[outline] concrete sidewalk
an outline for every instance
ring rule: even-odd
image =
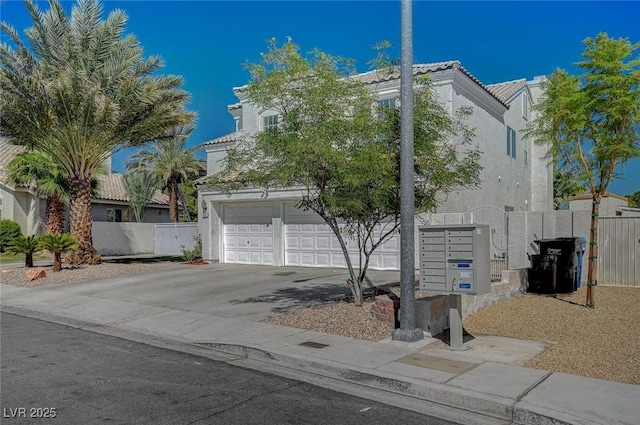
[[[427,337],[422,342],[410,343],[387,340],[377,343],[258,322],[264,315],[247,304],[243,314],[236,313],[239,305],[231,303],[233,296],[207,304],[203,287],[190,280],[180,268],[140,276],[128,276],[78,284],[66,284],[35,288],[22,288],[0,285],[0,304],[3,311],[14,312],[24,310],[195,345],[263,363],[267,371],[271,367],[281,367],[364,387],[401,395],[435,406],[449,406],[462,413],[477,414],[472,421],[461,419],[461,423],[514,424],[637,424],[640,416],[640,386],[530,369],[502,362],[516,355],[518,344],[511,341],[475,339],[469,345],[478,344],[466,352],[448,351],[440,341]],[[521,342],[525,354],[540,349],[539,344]],[[157,286],[145,288],[144,282],[155,282]],[[259,274],[249,273],[245,278],[256,279]],[[219,267],[215,271],[220,274],[226,269]],[[170,291],[166,299],[161,293]],[[495,347],[507,347],[506,352]]]

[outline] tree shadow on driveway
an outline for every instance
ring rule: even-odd
[[[274,307],[270,310],[274,313],[282,314],[300,308],[308,307],[326,302],[349,298],[350,294],[346,284],[329,284],[325,285],[298,287],[290,287],[279,289],[271,293],[243,299],[231,300],[230,304],[269,303],[273,303]]]

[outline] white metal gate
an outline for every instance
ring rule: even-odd
[[[196,238],[198,234],[198,230],[197,223],[162,223],[154,225],[154,253],[160,255],[183,255],[183,249],[194,249]]]
[[[640,217],[603,217],[599,219],[598,264],[598,284],[606,286],[640,286]]]

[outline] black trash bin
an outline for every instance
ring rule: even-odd
[[[536,293],[569,293],[577,290],[578,282],[578,254],[580,250],[581,243],[579,238],[573,237],[568,238],[561,238],[537,240],[535,242],[539,247],[539,254],[531,255],[531,267],[529,270],[529,278],[528,291]]]

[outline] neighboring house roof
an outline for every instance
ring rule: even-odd
[[[20,153],[24,152],[26,149],[25,147],[11,144],[7,139],[0,138],[0,179],[3,183],[8,174],[7,168],[9,163],[14,157]]]
[[[102,200],[121,201],[128,202],[128,200],[122,179],[123,175],[119,173],[111,173],[106,175],[97,175],[96,178],[99,182],[98,189],[98,193],[93,200]],[[17,155],[25,151],[26,147],[11,144],[7,139],[0,138],[0,180],[3,184],[8,173],[7,168],[10,161]],[[151,202],[152,204],[161,205],[169,205],[169,197],[161,192],[156,190]]]
[[[510,98],[521,90],[526,87],[526,78],[517,80],[493,84],[487,85],[486,87],[488,91],[503,102],[507,102]]]
[[[202,143],[201,147],[202,146],[209,146],[230,142],[234,142],[238,140],[242,137],[243,133],[241,132],[234,132],[228,134],[209,141]]]
[[[104,175],[95,175],[96,179],[98,182],[98,192],[94,198],[100,200],[119,201],[128,202],[128,198],[123,180],[123,174],[119,173],[112,173]],[[158,190],[156,190],[150,203],[152,204],[167,205],[169,204],[169,197]]]
[[[625,202],[628,202],[628,198],[624,196],[616,194],[610,192],[606,192],[603,196],[603,198],[607,198],[608,197],[618,199]],[[569,197],[568,199],[569,201],[580,200],[591,200],[593,195],[589,194],[584,194],[582,195],[578,195]]]

